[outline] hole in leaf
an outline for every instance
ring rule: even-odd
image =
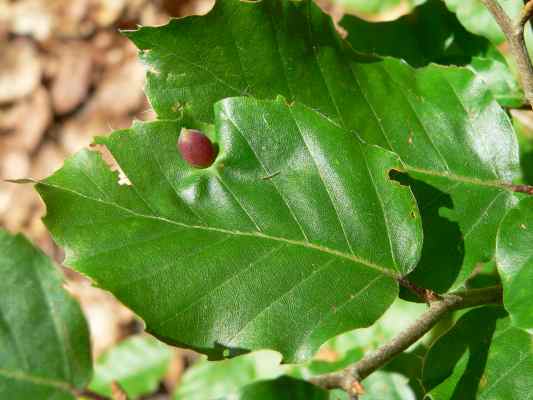
[[[112,154],[106,146],[101,144],[91,144],[90,148],[100,154],[103,160],[108,166],[112,172],[118,172],[118,185],[124,185],[131,186],[132,184],[128,177],[126,175]]]

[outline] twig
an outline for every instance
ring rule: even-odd
[[[412,292],[416,295],[426,303],[428,304],[441,298],[439,294],[430,289],[422,288],[414,284],[405,278],[398,278],[398,283]]]
[[[519,26],[520,26],[524,27],[531,18],[533,15],[533,1],[524,1],[524,6],[521,13],[519,23],[518,21]]]
[[[516,61],[520,78],[525,95],[532,108],[533,108],[533,66],[529,57],[524,38],[524,26],[533,17],[533,0],[528,1],[524,6],[519,19],[514,23],[496,0],[481,0],[491,13],[502,30],[508,42],[512,54]]]
[[[114,380],[111,384],[111,388],[112,398],[114,400],[128,400],[127,394],[126,393],[119,383],[115,381]]]
[[[514,192],[523,193],[530,195],[533,195],[533,186],[521,184],[517,185],[512,184],[514,185],[509,185],[510,189],[514,191]]]
[[[362,387],[360,381],[373,372],[386,364],[413,344],[423,336],[445,315],[451,311],[480,305],[498,303],[502,303],[502,291],[500,286],[480,289],[474,289],[443,295],[437,300],[431,302],[429,309],[425,312],[406,330],[402,332],[388,343],[366,355],[358,362],[341,371],[316,377],[310,381],[327,389],[339,388],[344,390],[350,395],[360,395]]]

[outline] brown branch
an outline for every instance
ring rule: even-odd
[[[316,377],[310,380],[315,384],[328,389],[343,389],[355,399],[361,392],[361,381],[376,370],[382,367],[421,338],[445,315],[451,311],[487,304],[502,303],[502,291],[500,286],[480,289],[474,289],[443,295],[437,300],[431,302],[429,309],[420,316],[409,328],[402,332],[388,343],[366,355],[358,362],[341,371]]]
[[[433,301],[440,299],[440,295],[432,290],[420,287],[414,284],[405,278],[403,277],[397,279],[398,283],[412,292],[427,304],[431,303]]]
[[[512,191],[520,193],[524,193],[529,195],[533,195],[533,186],[521,184],[516,184],[518,185],[510,184],[512,185],[508,185],[508,186]]]
[[[521,82],[526,98],[533,108],[533,66],[527,50],[524,38],[524,26],[530,20],[533,15],[533,0],[528,1],[523,8],[520,18],[514,23],[496,0],[481,0],[491,13],[502,30],[506,38],[513,56],[516,62]]]

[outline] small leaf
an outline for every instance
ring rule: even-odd
[[[492,15],[483,3],[479,0],[444,0],[450,10],[456,13],[459,20],[468,30],[479,35],[486,37],[496,44],[500,44],[505,41],[505,37]],[[496,0],[513,20],[518,16],[523,5],[523,0]]]
[[[532,337],[525,332],[512,326],[509,319],[500,307],[481,307],[468,312],[461,317],[452,329],[438,339],[430,349],[424,363],[423,382],[431,399],[442,400],[478,399],[483,400],[522,399],[525,394],[533,392],[533,358]]]
[[[274,351],[263,350],[233,358],[229,360],[210,362],[202,359],[186,371],[174,395],[174,400],[215,399],[230,397],[237,394],[246,386],[256,382],[274,379],[282,375],[281,358],[280,354]]]
[[[45,399],[64,400],[75,399],[75,393],[84,388],[92,373],[91,357],[88,328],[78,303],[62,288],[62,278],[50,260],[21,235],[12,236],[0,228],[0,398],[12,400]]]
[[[137,336],[126,339],[101,356],[96,362],[94,376],[89,388],[95,392],[105,396],[112,396],[112,382],[118,382],[120,386],[127,394],[129,398],[135,399],[142,395],[151,393],[157,389],[158,385],[168,368],[172,355],[172,351],[168,346],[149,336]]]
[[[409,189],[390,180],[387,171],[401,167],[395,154],[378,147],[367,145],[317,112],[298,104],[288,106],[284,100],[260,101],[249,98],[231,98],[216,104],[216,138],[221,150],[214,165],[207,169],[193,169],[176,153],[175,144],[181,127],[177,121],[159,121],[135,126],[97,141],[107,146],[133,186],[120,186],[97,154],[85,151],[70,159],[61,170],[36,186],[49,208],[44,222],[68,254],[66,263],[94,279],[98,285],[110,291],[146,321],[148,331],[167,342],[196,349],[219,359],[229,350],[231,356],[250,350],[268,348],[280,351],[287,362],[308,360],[324,341],[344,331],[371,325],[398,296],[397,278],[413,270],[418,260],[422,236],[416,203]]]
[[[533,296],[533,198],[525,198],[516,207],[508,212],[501,224],[498,234],[496,256],[497,267],[502,279],[504,294],[504,305],[510,316],[514,326],[533,332],[533,309],[531,303]]]

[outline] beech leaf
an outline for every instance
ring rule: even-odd
[[[428,397],[433,400],[448,400],[471,399],[488,400],[511,399],[520,399],[533,390],[533,351],[531,345],[532,337],[527,333],[512,326],[510,319],[500,307],[482,307],[470,311],[463,315],[450,330],[440,337],[432,346],[427,354],[424,362],[423,383],[428,391]]]
[[[504,292],[504,306],[509,313],[514,325],[533,333],[533,317],[531,301],[531,285],[533,281],[533,198],[525,198],[516,207],[508,212],[501,224],[498,235],[496,257],[497,265],[502,281]]]
[[[0,229],[0,317],[0,398],[14,400],[42,399],[71,400],[76,399],[76,393],[85,387],[92,373],[92,367],[88,328],[78,303],[62,287],[62,279],[59,272],[49,259],[21,235],[13,236]]]
[[[459,243],[443,234],[443,248],[461,250],[453,266],[441,262],[442,257],[423,259],[419,267],[424,272],[416,276],[415,283],[441,291],[462,285],[479,261],[489,261],[494,255],[496,232],[502,217],[518,200],[507,185],[520,176],[517,140],[507,114],[498,106],[484,79],[465,68],[431,65],[416,70],[400,60],[389,58],[382,59],[356,54],[350,45],[340,38],[330,18],[309,0],[246,2],[219,0],[208,15],[174,20],[164,27],[145,27],[126,33],[141,50],[141,58],[149,66],[146,90],[152,104],[160,118],[191,116],[200,121],[212,122],[214,117],[212,105],[222,98],[245,95],[265,99],[281,95],[315,109],[369,143],[379,145],[398,154],[405,170],[414,178],[436,188],[433,195],[421,204],[421,209],[439,206],[433,214],[434,224],[426,217],[429,225],[438,225],[444,217],[460,228]],[[450,198],[449,206],[439,204],[447,194]]]
[[[284,100],[260,101],[249,98],[230,98],[216,104],[214,138],[219,147],[218,157],[210,168],[195,169],[182,159],[175,146],[183,125],[173,120],[145,123],[97,140],[108,148],[133,186],[118,186],[117,177],[95,152],[83,151],[68,161],[62,169],[36,186],[48,207],[45,223],[67,253],[66,263],[92,278],[100,287],[107,289],[145,320],[149,332],[169,343],[198,349],[214,358],[267,347],[282,353],[286,362],[307,360],[324,341],[342,332],[370,325],[387,309],[399,293],[396,279],[413,270],[419,258],[422,239],[420,218],[412,191],[389,178],[388,171],[401,167],[397,155],[376,146],[368,145],[317,112],[299,104],[287,105]]]

